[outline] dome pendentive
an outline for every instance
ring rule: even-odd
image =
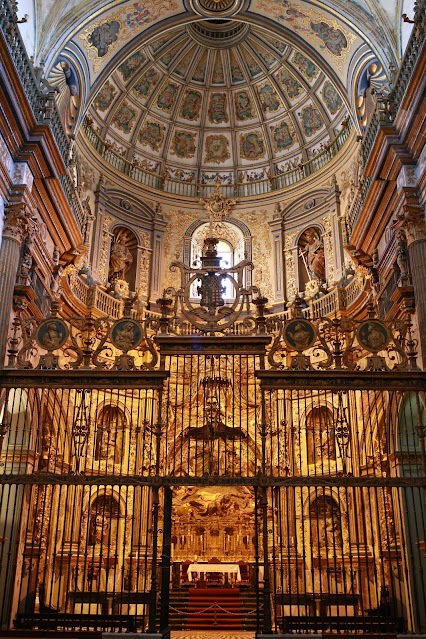
[[[98,134],[116,153],[152,172],[182,181],[208,183],[218,180],[223,184],[263,179],[295,168],[321,152],[340,131],[347,112],[343,96],[315,62],[289,44],[243,22],[223,19],[201,21],[177,28],[130,55],[106,81],[97,94],[90,109],[90,117]]]

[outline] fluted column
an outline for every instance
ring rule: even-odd
[[[20,248],[22,242],[27,232],[29,214],[27,213],[25,204],[12,202],[5,206],[5,215],[1,249],[0,252],[0,367],[3,367],[6,353],[8,333],[12,310],[14,289],[19,262]]]

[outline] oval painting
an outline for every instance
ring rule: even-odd
[[[387,327],[381,322],[377,320],[370,319],[361,323],[357,332],[358,342],[367,350],[373,353],[377,353],[386,348],[390,340],[390,333]]]
[[[297,318],[290,321],[285,325],[284,332],[284,340],[291,349],[301,352],[311,347],[315,343],[316,337],[316,329],[312,323],[304,319]]]
[[[127,319],[122,319],[115,322],[111,329],[111,340],[114,346],[120,350],[126,352],[137,347],[140,343],[143,336],[142,329],[139,323],[133,320],[125,318]]]
[[[63,321],[56,319],[47,319],[39,327],[36,334],[36,339],[39,345],[46,350],[51,351],[61,348],[65,343],[68,337],[68,329],[66,325]]]

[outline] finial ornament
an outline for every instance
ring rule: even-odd
[[[238,202],[238,198],[232,199],[226,198],[220,191],[220,182],[216,180],[215,191],[210,194],[209,198],[200,198],[200,203],[203,204],[209,216],[212,225],[213,220],[221,220],[229,214],[229,209]]]

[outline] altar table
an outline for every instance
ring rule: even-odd
[[[231,575],[235,575],[237,582],[241,581],[241,577],[240,568],[238,564],[214,564],[198,563],[194,563],[189,565],[187,572],[189,581],[193,581],[193,574],[201,573],[202,574],[214,572],[219,573]]]

